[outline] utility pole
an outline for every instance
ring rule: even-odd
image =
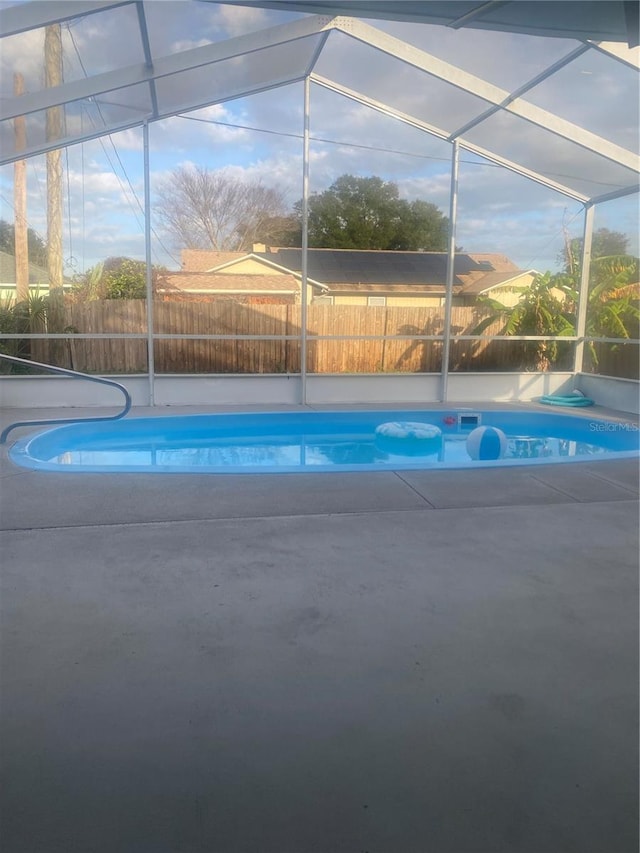
[[[14,231],[16,290],[16,302],[22,302],[27,300],[29,296],[29,267],[28,244],[27,207],[26,160],[17,160],[14,164],[14,200],[15,220]],[[24,116],[17,116],[14,120],[14,136],[16,153],[26,149],[26,124]],[[14,75],[14,94],[18,96],[24,94],[24,76],[16,71]]]
[[[62,252],[62,150],[58,148],[46,153],[47,173],[47,245],[49,288],[49,331],[53,333],[61,333],[64,325],[63,263]],[[45,27],[45,87],[52,87],[61,85],[63,81],[62,64],[62,44],[60,23]],[[61,105],[48,108],[46,115],[46,141],[55,142],[63,137],[63,114]],[[51,355],[57,363],[63,356],[64,347],[53,345]]]
[[[571,240],[566,223],[563,218],[563,226],[564,247],[565,255],[566,271],[571,275],[573,275],[575,271],[575,262]],[[565,210],[565,219],[566,217],[566,208]]]

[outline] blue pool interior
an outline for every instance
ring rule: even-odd
[[[50,429],[19,441],[10,449],[10,457],[19,466],[39,470],[78,472],[281,473],[305,471],[360,471],[429,468],[441,469],[562,463],[638,456],[640,434],[636,423],[556,413],[459,409],[431,411],[404,409],[392,411],[327,411],[232,413],[133,418],[104,423],[78,423]],[[488,426],[505,433],[499,456],[474,458],[474,446],[470,434]],[[438,438],[425,441],[412,437],[411,429],[422,424],[437,426]],[[382,436],[375,431],[386,424],[399,425],[400,437]]]

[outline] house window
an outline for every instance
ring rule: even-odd
[[[316,296],[313,300],[313,304],[333,304],[334,296],[328,296],[324,295],[322,296]]]
[[[382,307],[386,306],[386,297],[382,296],[368,296],[367,299],[367,305],[374,307]]]

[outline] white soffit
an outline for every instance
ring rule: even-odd
[[[424,0],[226,0],[231,4],[279,10],[294,10],[311,14],[346,15],[363,18],[414,22],[444,26],[455,29],[472,28],[550,37],[623,42],[632,47],[638,45],[638,3],[619,0],[589,0],[583,3],[572,0],[556,0],[549,2],[530,0]]]

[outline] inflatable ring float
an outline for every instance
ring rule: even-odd
[[[442,433],[439,427],[432,424],[415,422],[389,422],[378,425],[375,430],[375,440],[378,447],[385,452],[398,455],[418,456],[436,454],[440,451],[442,444]]]
[[[545,395],[540,398],[538,402],[549,405],[572,407],[586,407],[594,405],[594,401],[591,399],[582,395],[574,394],[576,395]]]

